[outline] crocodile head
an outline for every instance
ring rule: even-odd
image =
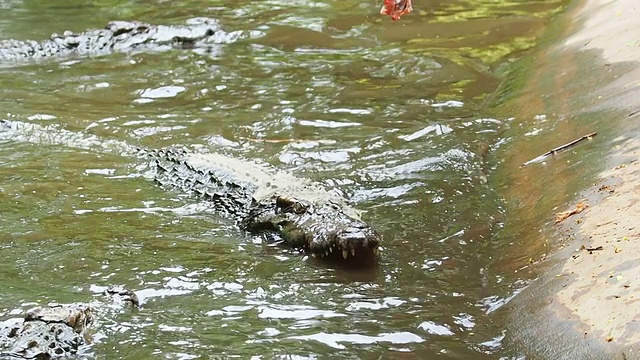
[[[291,247],[301,250],[317,258],[337,261],[343,263],[371,263],[376,261],[378,256],[381,237],[377,232],[355,215],[352,215],[341,206],[332,202],[318,204],[292,197],[274,196],[253,203],[248,214],[241,225],[249,231],[256,233],[274,234],[273,239],[282,241]]]

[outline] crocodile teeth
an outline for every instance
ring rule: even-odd
[[[329,253],[332,253],[333,252],[333,248],[331,247],[328,248]]]
[[[343,258],[346,259],[347,259],[348,255],[348,251],[345,249],[343,249],[342,252]]]
[[[351,254],[354,258],[355,256],[355,248],[351,248]]]
[[[329,256],[329,251],[325,251],[325,256],[329,257],[327,256]]]

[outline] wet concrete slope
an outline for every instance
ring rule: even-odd
[[[514,328],[509,333],[506,340],[532,359],[640,359],[640,219],[640,140],[638,136],[640,125],[640,55],[640,3],[635,0],[583,0],[575,4],[572,10],[563,15],[556,30],[561,39],[538,53],[531,68],[536,69],[524,86],[522,94],[536,94],[536,100],[512,100],[526,113],[534,113],[542,108],[551,109],[561,125],[584,131],[590,127],[600,132],[595,141],[603,151],[583,155],[598,174],[592,186],[576,196],[573,204],[558,204],[557,212],[574,208],[578,201],[588,205],[586,210],[555,225],[551,219],[548,223],[554,233],[552,241],[565,240],[560,251],[542,265],[547,270],[512,302]],[[535,164],[541,169],[554,164]],[[548,104],[537,107],[535,103]]]

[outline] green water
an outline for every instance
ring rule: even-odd
[[[54,32],[100,27],[114,19],[170,24],[201,16],[218,18],[224,30],[251,33],[253,38],[201,51],[146,52],[77,59],[62,59],[0,68],[1,117],[42,124],[58,124],[65,129],[154,148],[176,144],[202,144],[240,157],[260,159],[284,170],[341,188],[385,238],[382,261],[377,271],[349,272],[309,261],[285,249],[264,245],[194,200],[160,188],[142,177],[142,161],[78,149],[5,141],[0,146],[0,315],[26,309],[34,303],[88,301],[97,287],[121,283],[137,291],[143,302],[142,310],[97,324],[96,358],[162,358],[181,359],[218,357],[261,358],[496,358],[511,352],[500,345],[509,318],[499,310],[528,280],[513,271],[527,266],[529,256],[510,248],[518,231],[502,231],[509,209],[492,176],[499,162],[493,156],[504,142],[512,114],[497,115],[486,105],[500,84],[502,71],[534,45],[550,18],[563,9],[566,1],[513,0],[414,1],[414,12],[396,23],[378,14],[380,3],[351,1],[65,1],[24,1],[0,1],[0,38],[44,39]],[[167,97],[147,96],[155,90],[165,91]]]

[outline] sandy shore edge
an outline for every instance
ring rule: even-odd
[[[622,130],[615,139],[597,139],[612,144],[612,149],[606,160],[607,170],[599,174],[599,180],[582,194],[568,210],[575,207],[577,203],[589,204],[586,210],[555,225],[559,233],[572,240],[566,248],[555,255],[556,265],[523,292],[513,306],[519,323],[531,326],[521,326],[513,332],[512,338],[530,358],[559,359],[640,359],[640,62],[640,0],[581,0],[574,9],[563,15],[565,20],[572,21],[568,38],[553,47],[556,56],[573,64],[583,64],[585,55],[598,54],[590,61],[594,69],[583,68],[572,74],[594,79],[585,81],[594,87],[585,87],[567,97],[576,103],[588,104],[582,111],[599,111],[621,120],[610,123]],[[616,66],[625,70],[619,73],[602,76],[603,71],[597,69]],[[555,76],[564,76],[563,69],[558,69]]]

